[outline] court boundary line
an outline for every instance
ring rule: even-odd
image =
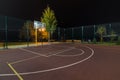
[[[59,56],[59,57],[76,57],[77,56],[83,55],[86,52],[83,50],[82,49],[78,49],[79,50],[83,52],[81,54],[76,54],[76,55],[64,55],[65,54],[61,55],[61,54],[57,54],[53,56]],[[77,48],[76,48],[77,49]]]
[[[75,47],[73,47],[66,49],[62,50],[58,50],[60,51],[55,53],[56,54],[51,54],[47,56],[49,57],[62,53],[68,51],[75,49]],[[50,51],[50,53],[51,53],[51,52]]]
[[[40,57],[42,56],[35,56],[33,57],[32,57],[25,59],[20,60],[9,63],[11,64],[16,64],[22,62],[29,60]]]
[[[39,53],[29,50],[22,48],[18,48],[21,50],[26,51],[24,52],[29,52],[35,54],[39,56],[47,57],[49,56]]]
[[[9,67],[19,79],[20,80],[24,80],[22,77],[14,68],[10,63],[7,63],[7,64]]]
[[[94,50],[91,48],[87,46],[86,47],[91,50],[91,55],[86,58],[83,59],[74,63],[68,65],[62,66],[55,68],[48,69],[44,70],[37,71],[25,73],[18,73],[21,75],[27,75],[41,73],[48,72],[62,69],[76,65],[85,61],[92,57],[94,54]]]
[[[29,60],[36,58],[41,57],[41,54],[36,52],[30,51],[32,50],[23,49],[23,50],[31,52],[36,54],[40,54],[40,55],[32,57],[25,59],[20,60],[9,63],[11,64],[15,64]],[[74,49],[73,48],[69,49],[61,50],[58,51],[61,51],[54,54],[46,56],[48,55],[43,55],[42,53],[42,56],[46,57],[50,57],[56,54],[60,53]],[[50,53],[51,53],[51,52],[50,51]],[[48,54],[49,54],[49,53],[48,52]]]
[[[87,48],[91,50],[91,55],[90,55],[87,57],[81,60],[74,63],[63,66],[58,67],[44,70],[37,71],[31,72],[27,72],[19,73],[19,75],[29,75],[34,74],[41,73],[45,72],[43,73],[48,72],[62,69],[76,65],[85,61],[89,59],[94,55],[95,51],[91,48],[87,46],[84,46]],[[0,74],[0,76],[3,76],[1,77],[6,76],[15,76],[15,74]]]

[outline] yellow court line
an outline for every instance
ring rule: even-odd
[[[23,79],[19,74],[12,66],[11,64],[7,63],[8,65],[15,74],[16,75],[18,75],[16,76],[20,79],[18,80],[23,80]]]

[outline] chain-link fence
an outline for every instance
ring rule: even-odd
[[[36,35],[34,27],[34,22],[32,21],[24,20],[11,17],[4,16],[0,16],[0,48],[4,48],[17,47],[23,46],[26,47],[32,45],[36,45],[35,41],[36,37]],[[97,32],[99,28],[99,27],[103,26],[102,27],[106,28],[105,29],[104,33],[102,33],[103,41],[116,41],[120,38],[118,38],[120,35],[120,23],[111,23],[109,24],[92,25],[86,26],[80,26],[68,28],[65,28],[57,27],[55,31],[50,30],[51,34],[50,35],[50,40],[53,41],[65,41],[69,40],[73,41],[77,40],[82,41],[93,41],[94,39],[99,42],[100,40],[100,36],[101,34]],[[44,35],[38,28],[37,33],[37,40],[39,45],[39,42],[47,42],[48,38],[46,37],[48,33],[47,32],[45,33],[44,31]]]
[[[117,41],[119,36],[120,36],[120,23],[112,23],[110,24],[102,24],[96,25],[82,26],[69,28],[65,28],[61,30],[61,34],[62,33],[65,40],[74,40],[89,41],[93,41],[95,38],[99,43],[100,39],[100,35],[102,35],[103,41],[107,41],[107,42],[111,41],[111,37],[113,40],[113,41]],[[104,32],[100,33],[98,31],[99,27],[103,27],[105,29]]]
[[[25,20],[23,20],[11,17],[4,16],[0,16],[0,48],[8,48],[8,46],[11,46],[15,44],[22,44],[21,42],[22,42],[20,38],[20,35],[22,27],[24,26]],[[19,42],[21,43],[16,43]],[[15,45],[17,46],[19,45]]]

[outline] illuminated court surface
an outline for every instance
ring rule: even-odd
[[[1,50],[0,53],[0,80],[120,80],[120,75],[119,77],[120,71],[120,47],[118,46],[104,46],[92,45],[88,45],[75,43],[62,43],[60,44],[43,45],[45,46],[41,47],[42,46],[23,48],[15,49]]]

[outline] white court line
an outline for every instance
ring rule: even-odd
[[[29,60],[40,57],[41,56],[36,56],[29,58],[20,60],[13,62],[9,63],[11,64],[14,64],[22,62]]]
[[[56,47],[60,47],[67,48],[65,47],[70,48],[74,48],[69,46],[57,45],[51,45]]]
[[[21,48],[20,49],[27,52],[29,52],[40,56],[49,57],[46,55],[42,54],[29,50]]]
[[[38,71],[30,72],[18,73],[21,75],[27,75],[40,73],[53,71],[66,68],[68,67],[72,67],[73,66],[81,63],[91,58],[94,54],[94,50],[91,48],[86,46],[86,48],[87,48],[91,50],[91,55],[90,55],[82,60],[78,61],[74,63],[63,66],[58,67],[49,69],[43,70]],[[0,76],[14,76],[16,74],[0,74]]]
[[[47,48],[45,50],[53,50],[54,47],[56,48],[56,47],[62,47],[62,48],[65,48],[65,49],[57,50],[57,52],[60,52],[66,50],[66,47],[65,46],[51,45],[50,48]],[[49,56],[52,56],[52,54],[50,54],[56,52],[56,51],[53,51],[48,53],[49,55],[48,55],[48,58]],[[74,48],[74,47],[67,47],[68,49]],[[56,54],[56,53],[55,53]],[[53,55],[54,55],[54,54]]]
[[[36,58],[40,57],[42,55],[43,56],[43,54],[38,53],[36,54],[40,54],[40,55],[29,58],[16,61],[9,63],[11,64],[15,64],[26,61]],[[50,55],[46,56],[46,54],[44,57],[49,57],[53,55],[56,55],[54,54]],[[61,50],[60,54],[61,53],[69,50]],[[27,49],[27,53],[29,51],[31,53],[32,52],[33,54],[33,51],[28,50]],[[21,49],[26,51],[26,49],[20,48]],[[36,53],[35,51],[34,53]],[[57,52],[56,54],[58,54]],[[51,52],[50,51],[50,53],[51,53]]]
[[[15,64],[29,60],[40,57],[41,56],[47,57],[49,56],[45,55],[35,52],[25,49],[21,48],[18,48],[24,51],[28,52],[39,55],[37,56],[36,56],[29,58],[16,61],[9,63],[11,64]]]
[[[64,52],[69,51],[75,49],[75,47],[71,47],[73,48],[64,49],[66,50],[61,50],[58,52],[57,53],[48,55],[48,57],[56,55]]]
[[[62,54],[64,55],[60,54],[58,54],[54,56],[66,57],[73,57],[82,55],[86,52],[85,51],[81,49],[77,49],[83,52],[82,53],[74,55],[66,55]]]

